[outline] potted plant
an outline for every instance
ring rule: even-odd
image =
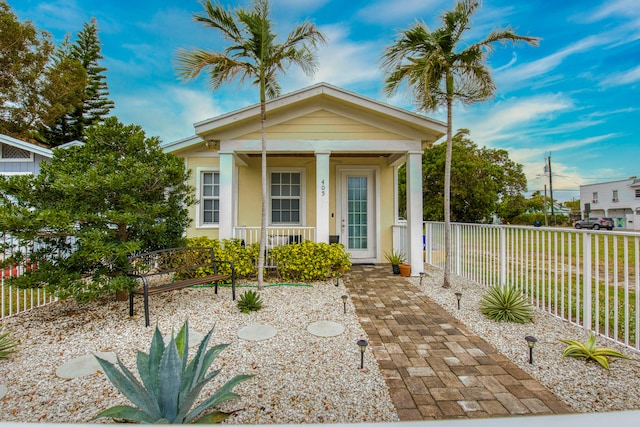
[[[406,258],[403,252],[399,251],[394,251],[390,253],[385,253],[385,257],[392,266],[394,274],[400,274],[399,265],[406,263]]]
[[[399,270],[399,274],[404,277],[410,277],[411,267],[411,265],[409,264],[401,263],[398,267]]]

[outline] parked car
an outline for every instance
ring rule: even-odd
[[[597,230],[602,228],[606,228],[608,230],[612,230],[614,227],[614,222],[612,218],[606,218],[587,218],[576,221],[574,225],[576,229],[586,228],[591,229]]]

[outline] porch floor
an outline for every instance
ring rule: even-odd
[[[572,409],[541,384],[502,355],[491,345],[469,331],[466,327],[429,298],[420,294],[418,289],[403,277],[390,274],[389,266],[354,265],[344,279],[362,326],[368,335],[370,347],[378,362],[401,421],[459,418],[481,418],[520,415],[547,415],[573,413]]]

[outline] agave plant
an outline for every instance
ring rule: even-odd
[[[533,308],[521,291],[514,286],[491,286],[483,296],[480,302],[480,311],[487,317],[496,321],[501,321],[521,323],[530,322],[534,312]]]
[[[17,344],[11,337],[9,332],[3,332],[3,328],[4,327],[0,326],[0,359],[4,359],[11,353],[15,352]]]
[[[591,360],[596,362],[609,371],[609,357],[614,357],[626,359],[630,359],[631,358],[617,351],[604,347],[599,348],[595,346],[596,340],[596,336],[592,332],[586,342],[584,343],[578,341],[566,339],[560,341],[568,345],[563,353],[563,357],[570,357],[583,358],[587,362]]]
[[[202,415],[214,406],[238,397],[232,390],[238,383],[252,377],[251,375],[239,375],[233,378],[195,408],[190,411],[204,386],[218,374],[220,370],[206,373],[217,356],[229,344],[221,344],[207,348],[213,329],[203,338],[193,359],[188,363],[188,322],[185,322],[176,337],[172,336],[170,341],[166,347],[163,338],[157,327],[154,333],[148,355],[138,350],[136,363],[141,383],[126,367],[118,357],[117,362],[119,369],[112,363],[96,356],[101,367],[114,386],[128,398],[135,407],[123,405],[111,407],[99,413],[95,418],[108,417],[143,423],[215,423],[223,421],[230,414],[219,411],[215,411]]]
[[[240,295],[237,303],[237,307],[239,308],[242,313],[248,313],[252,311],[259,311],[262,307],[262,302],[260,296],[255,290],[249,290]]]

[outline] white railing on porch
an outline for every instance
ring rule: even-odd
[[[577,230],[567,228],[556,228],[469,224],[451,224],[451,267],[454,274],[467,278],[486,286],[497,285],[515,285],[525,293],[536,307],[629,347],[640,349],[640,297],[640,234],[636,232]],[[427,222],[424,226],[425,252],[426,263],[443,268],[445,256],[444,235],[444,223]]]
[[[269,249],[274,247],[281,246],[292,243],[300,243],[304,241],[316,241],[316,231],[315,227],[289,227],[287,226],[279,227],[270,226],[265,229],[267,234],[266,249],[265,266],[270,267],[276,267],[270,263]],[[233,229],[233,237],[244,241],[247,246],[256,243],[260,243],[260,237],[261,227],[257,226],[240,226]]]

